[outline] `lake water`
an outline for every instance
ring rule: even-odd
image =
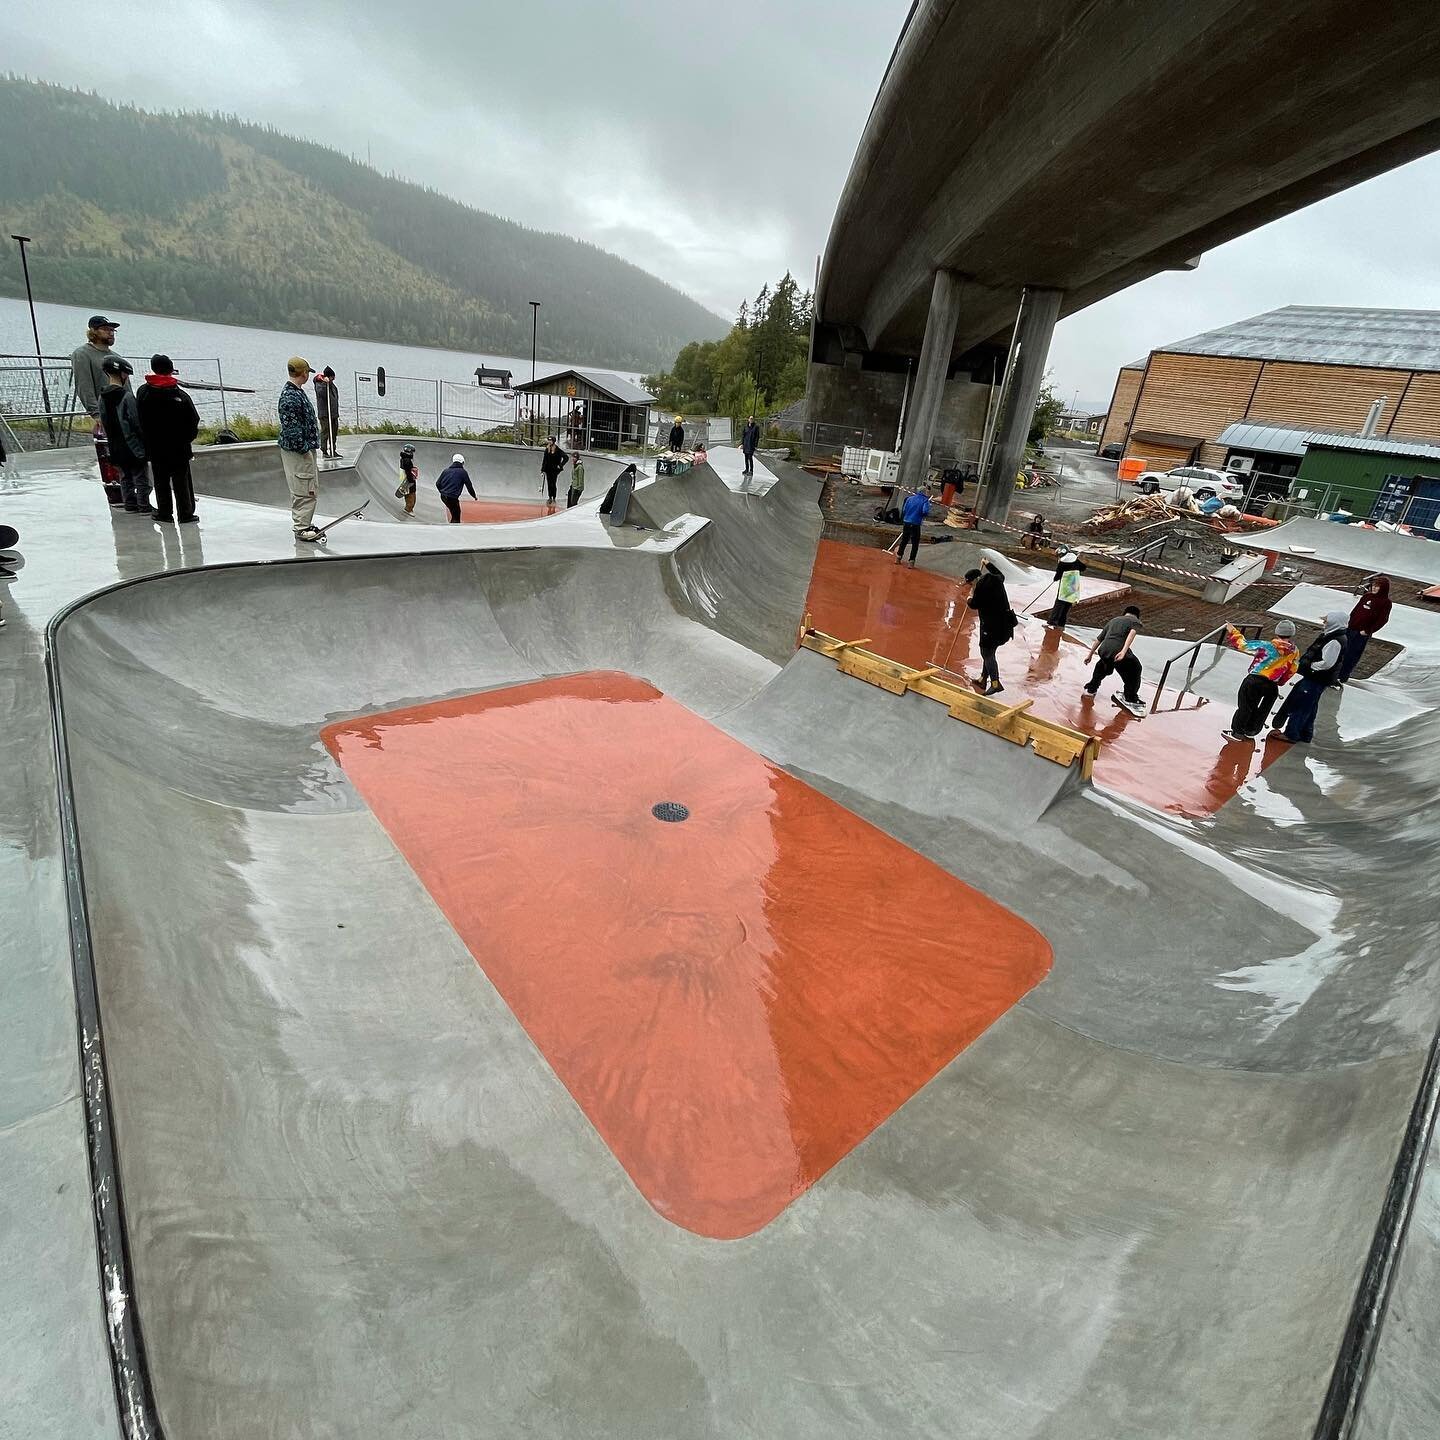
[[[286,380],[285,360],[297,353],[318,370],[328,365],[335,370],[342,408],[341,424],[352,424],[356,399],[355,373],[372,373],[382,365],[389,376],[448,381],[473,386],[476,366],[511,369],[516,383],[530,380],[530,358],[389,344],[376,341],[247,328],[152,315],[135,314],[111,308],[36,303],[42,353],[48,356],[66,356],[84,340],[87,317],[101,311],[119,322],[116,348],[143,376],[152,353],[163,352],[177,360],[177,370],[195,380],[215,381],[215,364],[181,365],[181,359],[220,361],[225,385],[255,390],[256,394],[227,396],[230,415],[241,413],[273,420],[276,396]],[[0,297],[0,354],[33,355],[35,346],[25,299]],[[536,365],[539,376],[576,364],[563,358],[541,357]],[[433,406],[422,387],[414,387],[418,423],[424,423],[424,406],[428,403],[433,425]],[[637,373],[592,363],[582,368],[608,371],[639,383]],[[397,383],[386,391],[405,404],[405,387]]]

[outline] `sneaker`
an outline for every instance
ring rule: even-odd
[[[1221,732],[1223,738],[1228,742],[1254,744],[1254,737],[1235,733],[1231,729],[1227,728]]]
[[[982,694],[986,693],[988,688],[988,682],[983,679],[972,679],[970,682],[973,688],[978,692]]]
[[[322,538],[321,533],[316,527],[311,526],[296,532],[294,537],[298,542],[310,543],[314,543]]]
[[[1004,688],[1000,682],[997,681],[992,683],[984,693],[987,695],[994,695],[1002,692]]]

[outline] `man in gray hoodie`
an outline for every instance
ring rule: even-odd
[[[1292,743],[1310,743],[1313,739],[1314,725],[1321,700],[1326,690],[1339,684],[1339,674],[1346,651],[1346,633],[1349,621],[1348,612],[1340,611],[1324,615],[1322,632],[1301,655],[1298,664],[1299,675],[1271,722],[1271,733],[1279,732],[1281,738]]]
[[[75,395],[93,422],[93,435],[102,483],[110,505],[121,506],[124,502],[120,470],[109,454],[106,438],[102,397],[108,383],[103,367],[108,358],[124,359],[114,349],[116,322],[98,314],[88,320],[86,343],[76,348],[71,357]],[[129,376],[124,377],[124,390],[131,392]]]

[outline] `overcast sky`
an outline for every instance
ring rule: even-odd
[[[724,315],[789,267],[807,288],[861,129],[910,0],[732,0],[714,6],[676,6],[663,0],[344,0],[185,0],[155,9],[98,10],[91,0],[7,0],[0,8],[0,54],[7,69],[155,108],[225,110],[353,153],[481,208],[593,241],[661,276]],[[1160,276],[1062,323],[1051,355],[1054,380],[1065,399],[1107,403],[1117,367],[1157,346],[1288,303],[1353,304],[1440,309],[1435,227],[1440,160],[1431,157],[1209,253],[1195,273]]]

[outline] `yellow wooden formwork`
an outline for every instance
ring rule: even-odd
[[[964,682],[946,675],[940,667],[914,668],[864,649],[869,639],[845,641],[808,627],[808,615],[797,636],[799,646],[835,660],[839,671],[898,695],[911,691],[946,705],[950,716],[1014,744],[1030,747],[1042,759],[1064,766],[1079,764],[1081,778],[1089,780],[1099,748],[1099,740],[1076,729],[1029,714],[1032,700],[1008,704],[979,695]]]

